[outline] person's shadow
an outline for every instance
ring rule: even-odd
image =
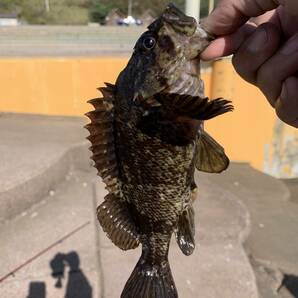
[[[55,287],[62,288],[62,281],[64,277],[65,273],[65,269],[68,267],[69,268],[66,288],[65,298],[92,298],[92,288],[89,283],[86,277],[79,267],[80,265],[80,261],[79,257],[77,253],[73,251],[67,254],[58,253],[54,257],[50,262],[50,266],[52,270],[52,276],[57,279]]]
[[[298,297],[298,276],[290,275],[285,275],[282,285],[287,288],[287,289],[293,296],[294,297]]]
[[[29,286],[29,293],[27,297],[25,298],[45,298],[46,296],[46,284],[43,282],[31,282]]]

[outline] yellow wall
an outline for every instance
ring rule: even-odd
[[[114,82],[120,70],[126,65],[127,59],[121,58],[96,58],[91,59],[83,58],[62,59],[58,58],[48,59],[0,59],[0,80],[1,84],[0,95],[0,111],[10,112],[33,113],[52,115],[77,115],[81,116],[89,110],[90,106],[85,102],[89,99],[99,96],[100,93],[95,88],[103,86],[104,82]]]
[[[211,98],[224,97],[233,101],[235,109],[233,113],[229,113],[206,123],[206,128],[225,148],[227,153],[233,160],[242,161],[249,161],[254,167],[263,170],[265,145],[271,145],[274,125],[276,120],[275,113],[261,92],[255,87],[250,85],[240,78],[234,70],[229,59],[214,62],[211,85]]]
[[[127,58],[103,57],[101,58],[54,58],[0,59],[0,80],[1,84],[0,95],[0,111],[7,112],[34,113],[52,115],[82,115],[91,109],[90,105],[86,104],[87,100],[98,96],[97,87],[102,86],[105,81],[114,82],[121,69],[127,64]],[[223,97],[233,100],[235,111],[208,122],[206,126],[208,131],[225,147],[228,154],[232,160],[243,161],[248,161],[254,166],[263,169],[264,145],[270,143],[275,119],[274,113],[258,90],[242,81],[234,72],[229,60],[223,60],[214,64],[213,71],[206,72],[203,76],[206,84],[206,94],[212,98]]]

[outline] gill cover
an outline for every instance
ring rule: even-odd
[[[116,84],[123,94],[118,95],[134,100],[139,97],[147,99],[175,84],[185,71],[185,67],[187,63],[198,57],[201,51],[206,48],[210,41],[209,35],[199,26],[194,18],[187,16],[171,3],[162,14],[149,26],[147,31],[140,37],[135,46],[133,54],[127,66],[122,72],[119,77]]]

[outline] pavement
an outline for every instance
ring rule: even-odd
[[[0,158],[1,162],[0,173],[0,223],[12,218],[43,198],[52,191],[51,186],[59,183],[66,175],[73,166],[80,168],[87,168],[90,164],[88,157],[89,153],[86,149],[88,142],[84,139],[88,134],[83,128],[85,121],[80,118],[52,117],[28,115],[0,114]],[[83,152],[79,149],[83,146],[85,149]]]
[[[104,26],[32,26],[27,25],[15,27],[0,27],[0,57],[53,57],[76,56],[87,56],[122,55],[126,56],[131,54],[136,41],[141,34],[147,29],[142,26],[138,27]]]
[[[103,185],[90,166],[88,144],[84,139],[87,133],[82,129],[85,119],[74,118],[0,114],[0,162],[2,166],[0,172],[0,204],[2,212],[2,221],[0,225],[0,253],[1,257],[0,276],[0,297],[57,298],[63,297],[80,298],[98,297],[103,298],[118,298],[140,255],[140,249],[124,252],[112,245],[100,228],[95,217],[95,208],[103,199],[105,192]],[[183,256],[173,238],[170,250],[170,263],[180,298],[200,297],[205,298],[268,298],[279,297],[283,298],[298,297],[297,284],[297,262],[298,258],[297,217],[296,185],[292,180],[290,188],[287,181],[278,180],[255,170],[246,164],[232,163],[230,169],[221,175],[198,174],[199,194],[195,204],[196,220],[196,250],[192,256]]]
[[[258,282],[260,293],[264,292],[262,297],[288,297],[287,283],[285,283],[285,276],[289,275],[291,280],[298,284],[298,221],[298,202],[297,179],[283,180],[276,179],[251,168],[248,164],[232,164],[227,172],[220,175],[213,176],[212,181],[216,184],[223,186],[225,190],[231,192],[243,203],[250,215],[251,230],[245,242],[245,249],[251,260]],[[298,298],[298,289],[291,289],[293,296]]]

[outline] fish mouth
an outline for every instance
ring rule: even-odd
[[[197,27],[197,21],[192,17],[186,15],[173,4],[170,3],[166,8],[160,17],[156,20],[150,25],[149,24],[148,29],[154,31],[158,31],[163,24],[165,22],[171,26],[172,27],[178,32],[179,32],[188,36],[192,36],[195,32]]]
[[[170,3],[165,10],[162,16],[164,19],[166,21],[171,24],[175,23],[183,27],[186,26],[192,26],[196,27],[198,25],[197,24],[196,20],[192,17],[186,15],[175,6],[174,4]]]

